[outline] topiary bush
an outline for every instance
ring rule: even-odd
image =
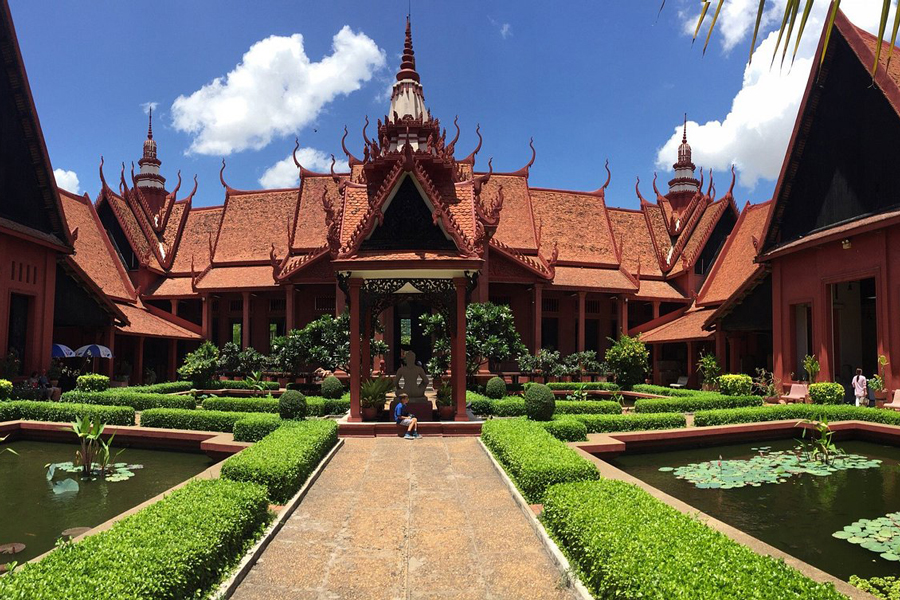
[[[646,394],[650,394],[663,396],[684,397],[693,397],[710,393],[708,392],[679,388],[674,388],[649,384],[637,384],[632,387],[632,391]]]
[[[623,335],[617,340],[612,340],[612,346],[606,350],[605,359],[608,367],[614,375],[615,381],[622,389],[629,390],[633,386],[644,382],[650,370],[649,359],[649,351],[641,340],[640,335],[634,336]]]
[[[13,389],[13,383],[5,379],[0,379],[0,401],[4,400],[8,400],[11,396]]]
[[[97,374],[86,374],[78,377],[76,383],[76,389],[80,391],[91,392],[101,392],[109,389],[109,377]]]
[[[552,419],[556,406],[555,396],[550,388],[543,384],[536,384],[529,387],[524,394],[525,414],[530,420],[539,421],[548,421]]]
[[[278,401],[279,413],[282,419],[289,420],[302,420],[306,418],[308,412],[306,399],[304,395],[298,391],[292,390],[288,390],[283,393]]]
[[[328,399],[335,399],[340,398],[344,393],[343,385],[338,378],[332,375],[325,378],[321,385],[321,397]]]
[[[742,423],[749,423],[782,420],[821,420],[824,416],[829,422],[851,420],[881,423],[900,426],[900,413],[890,410],[842,405],[791,404],[724,410],[699,411],[695,413],[694,422],[696,427]]]
[[[752,393],[753,382],[751,376],[744,374],[726,374],[718,377],[718,381],[719,391],[723,394],[729,396],[746,396]]]
[[[539,423],[547,432],[560,441],[569,442],[587,441],[587,427],[581,421],[567,417]]]
[[[202,406],[204,410],[213,411],[242,412],[250,412],[279,413],[279,399],[271,398],[220,397],[212,396],[203,400]]]
[[[485,396],[492,399],[499,399],[504,398],[507,394],[507,388],[506,383],[501,377],[492,377],[487,383],[485,387]]]
[[[838,383],[821,382],[823,383],[813,383],[809,385],[808,391],[810,398],[814,404],[842,404],[844,399],[845,391],[842,385]]]

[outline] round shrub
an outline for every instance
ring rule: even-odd
[[[726,374],[718,377],[718,381],[719,391],[723,394],[729,396],[746,396],[752,394],[752,379],[750,375],[742,374]]]
[[[76,389],[80,391],[89,392],[101,392],[107,390],[109,387],[109,377],[97,374],[86,374],[78,377],[76,383]]]
[[[809,385],[809,396],[814,404],[841,404],[844,399],[844,389],[842,385],[838,383],[833,383],[823,382],[821,383],[814,383]]]
[[[298,391],[292,390],[287,390],[281,396],[279,400],[279,413],[282,419],[298,420],[302,420],[306,417],[308,408],[305,396]]]
[[[587,427],[583,422],[573,419],[560,419],[541,423],[547,431],[556,438],[562,441],[569,442],[587,441]]]
[[[8,400],[10,397],[13,390],[13,384],[9,381],[5,379],[0,379],[0,400]]]
[[[321,385],[321,396],[328,399],[335,399],[339,398],[343,395],[344,391],[343,385],[338,378],[332,375],[325,378]]]
[[[551,389],[547,386],[543,384],[536,384],[529,387],[524,396],[525,400],[525,409],[526,415],[530,420],[539,421],[548,421],[552,419],[555,409],[555,398]]]
[[[487,383],[485,389],[485,394],[488,398],[495,399],[501,399],[507,395],[507,387],[505,381],[499,377],[492,377]]]

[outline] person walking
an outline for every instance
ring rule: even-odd
[[[856,374],[852,380],[852,386],[855,398],[855,406],[868,406],[867,389],[867,380],[861,368],[856,368]]]

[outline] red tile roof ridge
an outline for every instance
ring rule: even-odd
[[[327,243],[321,247],[310,251],[304,254],[292,256],[289,254],[275,266],[275,280],[284,280],[295,274],[306,266],[315,262],[316,260],[329,254],[329,248]]]
[[[655,251],[660,270],[663,273],[667,272],[669,268],[666,257],[661,248],[657,240],[657,232],[653,226],[649,212],[651,210],[662,210],[657,206],[645,201],[642,202],[642,210],[647,228],[650,234],[650,238]],[[672,246],[670,238],[666,240],[670,250]],[[661,213],[659,217],[665,219]]]
[[[700,232],[701,237],[698,243],[687,258],[687,265],[692,266],[698,255],[705,247],[711,235],[719,221],[727,210],[730,208],[734,211],[736,217],[740,215],[735,204],[733,197],[725,196],[714,204],[718,213],[710,222],[706,224],[704,231]]]
[[[517,170],[509,172],[494,172],[493,175],[514,176],[523,177],[527,179],[529,176],[531,167],[534,163],[536,158],[536,151],[533,143],[534,141],[533,136],[529,142],[532,153],[532,157],[526,165]]]
[[[151,258],[155,258],[150,244],[141,228],[137,218],[130,209],[126,200],[106,185],[104,181],[94,206],[100,206],[105,202],[109,205],[116,219],[142,265],[149,267]],[[127,215],[122,212],[127,210],[135,225],[130,222]],[[124,209],[120,203],[125,205]]]
[[[509,258],[518,262],[528,269],[537,274],[545,279],[552,280],[553,274],[539,253],[536,260],[512,248],[495,238],[491,238],[489,244],[496,249]]]

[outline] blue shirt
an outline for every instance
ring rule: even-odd
[[[405,408],[404,404],[399,401],[395,407],[394,412],[395,422],[400,422],[404,416],[409,415]]]

